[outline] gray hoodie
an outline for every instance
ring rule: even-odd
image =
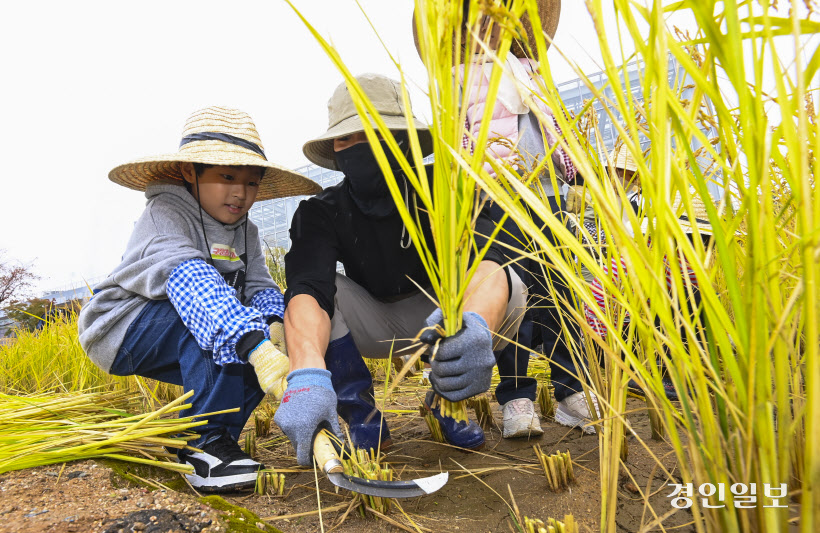
[[[93,362],[106,372],[110,369],[129,327],[149,300],[167,299],[166,284],[171,273],[182,262],[197,258],[207,260],[208,252],[203,236],[199,207],[195,198],[179,183],[156,182],[147,187],[145,195],[148,200],[144,211],[136,224],[120,264],[101,284],[94,288],[94,297],[83,308],[79,317],[79,338],[81,345]],[[245,252],[244,230],[241,222],[225,226],[203,211],[202,215],[214,265],[223,275],[246,267],[245,306],[257,292],[269,288],[279,289],[270,276],[261,247],[257,227],[249,220],[247,229],[248,267],[238,258]]]

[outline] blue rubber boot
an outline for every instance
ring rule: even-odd
[[[325,356],[326,369],[331,372],[331,381],[337,397],[337,413],[348,425],[353,446],[360,449],[369,450],[385,449],[392,444],[388,427],[381,414],[375,406],[374,392],[371,374],[354,342],[352,335],[349,333],[343,337],[331,342]]]
[[[431,411],[440,424],[443,436],[448,443],[454,446],[467,449],[479,449],[485,444],[485,436],[483,430],[473,421],[468,419],[466,422],[461,422],[449,417],[442,416],[439,407],[431,407],[435,402],[435,392],[431,390],[427,394],[424,403],[426,408]]]

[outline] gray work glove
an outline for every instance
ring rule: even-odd
[[[300,466],[311,466],[311,462],[313,442],[317,433],[322,429],[328,429],[341,439],[342,435],[336,410],[337,398],[331,382],[331,373],[327,370],[315,368],[306,368],[293,371],[287,377],[288,385],[273,419],[282,430],[296,449],[297,461]]]
[[[435,346],[438,341],[438,348],[430,362],[431,368],[430,379],[433,390],[441,396],[450,401],[460,401],[487,391],[490,387],[493,368],[497,362],[492,350],[492,335],[484,319],[474,312],[465,312],[463,316],[463,325],[461,330],[453,336],[444,338],[431,328],[425,331],[421,337],[422,342]],[[426,325],[430,327],[442,322],[443,316],[440,309],[436,309],[426,320]]]

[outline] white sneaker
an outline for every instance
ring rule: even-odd
[[[596,430],[592,424],[593,421],[598,419],[598,416],[592,417],[589,410],[585,393],[583,391],[571,395],[558,403],[555,413],[555,421],[565,426],[572,427],[578,427],[586,434],[595,434]],[[597,413],[600,413],[596,395],[592,395],[592,402]]]
[[[510,438],[538,436],[543,434],[539,419],[535,412],[533,402],[526,398],[521,398],[512,400],[503,405],[503,438]]]

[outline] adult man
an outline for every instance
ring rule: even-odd
[[[286,257],[287,282],[285,328],[291,372],[285,397],[274,418],[295,445],[299,464],[309,464],[312,440],[318,426],[337,428],[336,411],[347,422],[354,446],[367,449],[390,444],[389,430],[375,406],[372,379],[362,357],[383,358],[401,349],[427,325],[438,323],[442,314],[419,287],[430,287],[429,279],[402,223],[383,176],[365,136],[363,125],[344,83],[337,88],[329,102],[329,130],[302,148],[308,159],[325,168],[342,170],[345,180],[299,205],[291,227],[292,248]],[[494,363],[493,342],[498,350],[507,343],[490,332],[499,332],[508,337],[516,331],[526,302],[526,289],[513,271],[502,267],[506,260],[497,248],[491,247],[468,288],[463,331],[442,341],[431,366],[432,389],[424,401],[441,424],[444,437],[453,445],[474,449],[484,444],[484,433],[473,421],[461,422],[441,414],[434,401],[434,392],[454,402],[487,391]],[[405,112],[398,83],[383,76],[370,74],[356,78],[404,150],[409,149]],[[489,235],[493,226],[485,209],[478,216],[476,233]],[[411,191],[393,158],[390,163],[404,189],[407,205],[414,205]],[[416,121],[423,150],[431,152],[432,141],[426,126]],[[337,260],[344,265],[346,275],[336,274]],[[433,242],[425,226],[428,242]]]

